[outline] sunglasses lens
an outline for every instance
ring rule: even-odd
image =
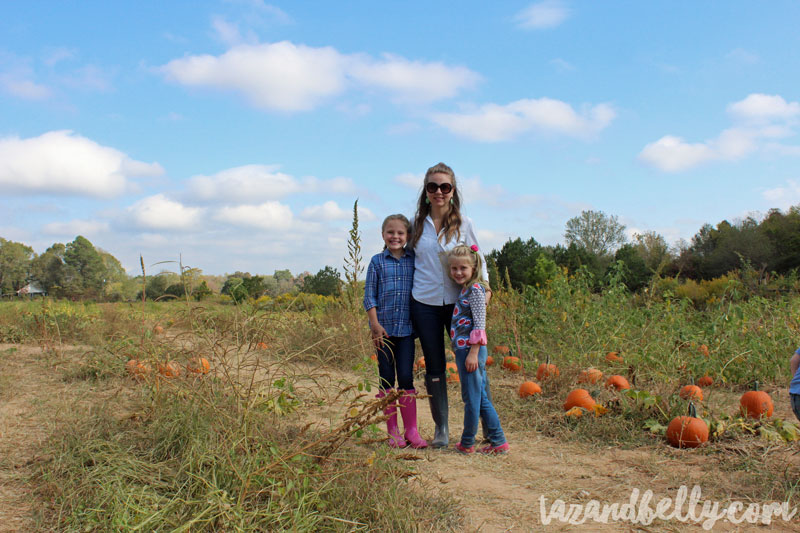
[[[426,186],[426,191],[431,194],[435,193],[437,190],[441,190],[442,194],[449,194],[452,190],[452,186],[450,183],[446,183],[438,184],[433,182],[429,182]]]

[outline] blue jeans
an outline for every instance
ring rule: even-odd
[[[454,304],[438,306],[433,306],[419,302],[412,297],[410,307],[411,320],[419,339],[426,365],[426,374],[436,376],[445,374],[445,336],[449,337],[449,331],[453,314]]]
[[[469,352],[469,348],[455,350],[455,357],[461,383],[462,399],[465,407],[464,424],[461,440],[461,445],[467,447],[474,445],[479,420],[483,420],[485,424],[488,438],[493,446],[500,446],[506,442],[499,418],[489,396],[486,369],[486,363],[488,352],[485,346],[481,346],[478,353],[478,369],[471,373],[466,371],[465,362]]]
[[[796,417],[800,420],[800,394],[790,394],[792,408],[794,413]]]
[[[397,388],[407,390],[413,390],[413,368],[415,347],[413,335],[401,337],[389,337],[385,339],[382,347],[377,350],[378,368],[380,379],[380,389],[385,390],[395,387],[395,376],[397,380]]]

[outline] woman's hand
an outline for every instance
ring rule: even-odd
[[[370,325],[373,343],[376,348],[381,348],[384,344],[386,338],[388,338],[388,334],[381,324],[376,321]]]
[[[465,368],[468,373],[474,372],[478,367],[478,357],[479,345],[472,345],[465,361]]]

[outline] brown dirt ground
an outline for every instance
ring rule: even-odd
[[[451,447],[445,450],[393,451],[400,461],[412,454],[421,460],[406,462],[415,473],[410,482],[423,490],[433,486],[455,496],[462,506],[465,517],[464,530],[485,532],[504,531],[703,531],[699,525],[673,520],[655,522],[649,525],[635,525],[625,522],[566,524],[555,520],[548,525],[541,523],[540,498],[544,497],[548,508],[556,498],[571,504],[584,504],[594,499],[604,504],[629,502],[632,488],[654,491],[654,501],[666,496],[674,497],[680,485],[701,485],[704,498],[718,500],[723,507],[735,500],[730,494],[748,494],[736,471],[726,471],[714,456],[656,445],[633,449],[587,447],[578,442],[570,442],[525,431],[505,430],[512,448],[508,455],[495,457],[459,455],[452,447],[460,433],[461,406],[457,386],[451,384],[450,431]],[[60,412],[76,402],[104,401],[119,397],[119,386],[85,381],[67,383],[62,378],[63,372],[52,372],[53,367],[68,364],[70,353],[45,353],[39,347],[0,344],[0,360],[3,370],[0,380],[0,532],[35,531],[37,526],[35,503],[29,478],[40,456],[40,450]],[[712,531],[800,531],[800,518],[796,515],[791,522],[776,521],[769,525],[733,524],[723,521],[717,523]],[[340,404],[321,402],[315,417],[322,424],[341,420]],[[420,428],[423,437],[432,436],[433,430],[427,400],[418,401]],[[347,373],[330,373],[330,388],[340,388],[342,383],[356,383],[360,377]],[[784,446],[775,451],[796,468],[800,459],[793,448]],[[791,413],[784,405],[776,405],[779,416],[791,420]],[[493,376],[493,386],[506,389],[511,384]]]

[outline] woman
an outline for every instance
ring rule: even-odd
[[[427,170],[414,221],[409,246],[415,251],[415,268],[410,309],[412,322],[419,337],[426,365],[425,382],[435,427],[434,440],[429,444],[434,447],[446,447],[449,441],[448,430],[448,409],[444,334],[448,335],[454,307],[460,288],[448,275],[446,253],[458,244],[477,245],[477,238],[471,220],[460,213],[461,201],[453,170],[444,163],[439,163]],[[491,290],[486,289],[487,304],[491,296]],[[484,280],[488,288],[488,276],[484,272]]]

